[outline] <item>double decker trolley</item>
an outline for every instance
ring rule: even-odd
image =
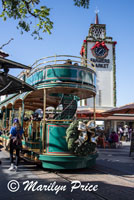
[[[84,122],[80,122],[76,119],[76,113],[79,101],[83,99],[92,98],[94,99],[94,113],[95,111],[96,79],[95,65],[88,60],[80,57],[63,55],[57,55],[40,59],[32,65],[32,69],[23,71],[19,76],[19,78],[34,87],[36,90],[28,92],[10,95],[2,102],[0,103],[1,117],[0,124],[1,134],[0,138],[5,146],[6,146],[9,136],[9,131],[14,118],[18,117],[24,130],[24,137],[22,143],[23,144],[22,155],[25,158],[38,163],[38,162],[42,163],[43,168],[56,169],[67,169],[86,168],[94,165],[97,157],[96,146],[92,139],[92,131],[88,131],[88,125],[84,126]]]

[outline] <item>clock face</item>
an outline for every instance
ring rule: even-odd
[[[104,46],[104,43],[102,47],[101,43],[97,43],[97,45],[95,45],[91,48],[93,56],[97,58],[105,58],[108,54],[108,48],[107,48],[105,44]]]
[[[104,47],[96,47],[94,50],[95,55],[98,57],[103,57],[107,51]]]

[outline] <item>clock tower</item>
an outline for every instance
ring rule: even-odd
[[[98,12],[96,12],[96,14],[95,23],[90,25],[88,36],[86,38],[83,42],[83,45],[80,52],[81,56],[93,62],[96,68],[97,79],[96,80],[96,89],[97,87],[96,96],[96,109],[105,110],[110,109],[116,106],[116,73],[115,52],[115,47],[116,43],[117,42],[113,41],[112,37],[107,37],[106,34],[106,25],[104,24],[99,24]],[[87,99],[80,103],[82,105],[80,106],[89,107],[93,108],[93,104],[91,99]]]

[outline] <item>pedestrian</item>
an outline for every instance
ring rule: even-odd
[[[111,132],[113,133],[111,133],[109,138],[108,141],[111,147],[112,146],[114,145],[115,147],[117,142],[118,144],[119,139],[118,138],[118,134],[114,131]]]
[[[128,126],[126,124],[124,127],[124,135],[126,143],[128,140],[128,133],[129,135],[128,130]]]
[[[105,148],[106,138],[104,133],[101,133],[98,137],[97,141],[97,145],[101,145],[99,146]]]
[[[119,138],[118,134],[114,131],[113,133],[114,133],[113,137],[113,141],[114,143],[118,143],[119,142]]]
[[[128,141],[130,141],[131,140],[132,128],[129,128],[128,133]]]
[[[15,170],[17,171],[18,166],[19,162],[19,157],[20,151],[22,147],[22,141],[21,143],[23,132],[23,130],[20,124],[18,119],[14,119],[13,124],[13,125],[10,130],[10,136],[9,134],[10,140],[10,157],[11,165],[9,169],[10,171]],[[13,153],[14,149],[16,152],[16,157],[15,166],[14,164]]]
[[[123,127],[119,127],[119,132],[120,138],[119,136],[120,140],[122,140],[122,139],[124,132],[122,128]]]
[[[109,136],[108,141],[110,145],[113,143],[114,132],[112,130],[112,132]]]

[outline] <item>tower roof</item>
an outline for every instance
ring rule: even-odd
[[[95,20],[95,24],[99,24],[99,21],[98,12],[97,10]]]

